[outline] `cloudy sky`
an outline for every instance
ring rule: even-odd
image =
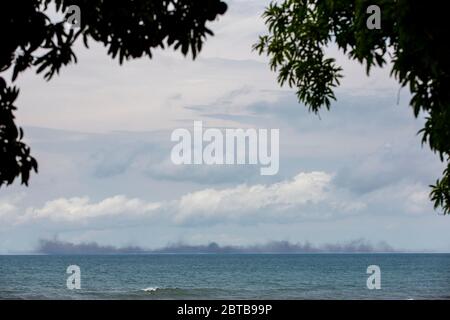
[[[320,117],[309,113],[297,100],[293,90],[279,87],[274,73],[269,70],[266,58],[258,56],[251,48],[258,36],[266,32],[261,16],[266,1],[228,1],[229,9],[226,15],[210,25],[214,32],[196,62],[170,51],[159,51],[153,58],[127,62],[122,66],[107,56],[104,48],[91,42],[90,50],[78,45],[76,50],[79,62],[64,69],[59,76],[47,82],[32,73],[24,74],[16,83],[21,88],[17,116],[40,167],[39,174],[32,176],[29,188],[17,185],[0,189],[0,253],[29,252],[37,246],[39,239],[55,238],[76,243],[91,241],[116,246],[134,245],[155,248],[179,241],[192,244],[202,244],[214,241],[224,245],[245,245],[277,240],[297,242],[309,241],[315,244],[341,242],[362,238],[372,242],[385,241],[394,247],[410,250],[450,251],[450,219],[434,212],[428,198],[429,186],[441,173],[442,165],[426,146],[422,148],[417,133],[424,121],[414,118],[408,105],[409,93],[389,77],[389,68],[376,70],[367,78],[362,66],[348,60],[332,47],[327,52],[344,67],[345,77],[330,112],[322,111]],[[176,128],[192,129],[194,120],[202,120],[204,126],[218,128],[280,128],[280,170],[276,176],[260,176],[259,166],[245,165],[210,166],[204,165],[173,165],[170,159],[171,133]]]

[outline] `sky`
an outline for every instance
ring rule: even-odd
[[[251,48],[259,36],[267,32],[261,15],[268,1],[227,1],[229,8],[227,13],[209,25],[216,35],[207,39],[203,50],[195,61],[170,50],[156,52],[153,58],[130,61],[121,66],[107,55],[105,47],[91,42],[88,50],[78,43],[75,50],[79,62],[65,68],[48,83],[33,72],[24,73],[16,82],[21,91],[17,103],[17,123],[24,127],[26,140],[39,163],[39,174],[31,176],[29,188],[18,184],[0,189],[0,253],[32,252],[42,239],[58,239],[73,243],[95,242],[101,245],[158,248],[172,243],[238,245],[253,245],[273,241],[310,242],[318,245],[364,239],[372,243],[384,242],[395,248],[410,250],[450,251],[450,219],[434,211],[428,197],[429,187],[441,174],[443,166],[417,134],[423,124],[423,118],[415,119],[408,104],[410,97],[408,90],[389,77],[390,66],[372,71],[369,77],[358,63],[350,61],[331,45],[326,52],[343,67],[345,76],[336,92],[337,99],[328,110],[315,115],[297,101],[295,90],[279,86],[274,72],[270,71],[267,58],[256,53]],[[172,146],[171,133],[176,128],[192,129],[194,121],[203,121],[204,127],[280,129],[280,168],[277,175],[261,176],[258,165],[174,165],[170,158]]]

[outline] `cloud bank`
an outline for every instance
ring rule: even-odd
[[[260,223],[266,221],[276,221],[284,223],[295,220],[317,220],[344,215],[352,214],[364,208],[365,204],[352,200],[346,200],[343,191],[336,188],[332,183],[333,175],[325,172],[314,171],[312,172],[300,172],[292,178],[269,184],[238,185],[227,188],[208,188],[187,193],[175,199],[156,202],[149,201],[139,198],[133,198],[122,195],[117,195],[94,201],[87,196],[67,198],[59,198],[45,202],[41,207],[30,206],[22,211],[18,209],[13,205],[1,204],[0,209],[8,218],[5,223],[17,225],[51,222],[52,225],[76,228],[80,226],[87,227],[92,224],[96,226],[121,226],[125,224],[144,224],[157,221],[164,221],[174,225],[191,225],[202,224],[211,225],[230,222],[252,224]]]

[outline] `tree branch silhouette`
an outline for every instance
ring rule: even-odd
[[[227,5],[219,0],[192,1],[188,0],[164,0],[160,1],[144,0],[125,1],[113,0],[106,1],[98,0],[39,0],[17,1],[6,0],[0,3],[0,26],[1,38],[0,61],[0,73],[12,69],[12,82],[16,80],[19,74],[35,66],[37,73],[42,73],[46,80],[50,80],[64,66],[78,61],[72,48],[76,40],[81,37],[87,48],[90,39],[106,46],[111,57],[118,58],[120,64],[129,59],[136,59],[145,56],[152,58],[152,49],[173,47],[174,50],[180,50],[185,56],[191,53],[193,60],[201,50],[206,37],[214,33],[205,25],[227,11]],[[19,92],[18,88],[8,85],[4,77],[0,77],[0,186],[13,183],[20,176],[22,184],[28,185],[30,172],[38,170],[37,162],[30,154],[30,149],[23,141],[23,131],[14,121],[15,102]],[[81,24],[78,30],[68,27],[66,23],[69,13],[67,9],[72,5],[77,5],[81,11]],[[65,15],[61,22],[52,22],[47,13],[50,5],[54,5],[56,12]]]
[[[303,103],[315,114],[323,107],[330,109],[331,101],[336,99],[334,92],[342,75],[342,69],[334,59],[325,57],[324,48],[331,43],[335,43],[348,57],[366,66],[367,75],[374,66],[382,67],[389,61],[392,65],[391,73],[402,86],[409,86],[412,96],[410,104],[416,117],[422,112],[427,116],[424,128],[419,131],[422,135],[422,144],[428,143],[432,151],[438,154],[441,160],[448,164],[442,175],[431,188],[430,198],[434,203],[435,209],[442,209],[444,214],[450,214],[450,55],[448,19],[448,8],[443,1],[373,0],[286,0],[271,3],[263,13],[269,34],[261,36],[254,47],[258,52],[269,56],[271,69],[278,72],[279,83],[296,89],[299,102]],[[366,10],[370,5],[378,5],[381,9],[381,29],[369,29],[366,24],[369,15]]]

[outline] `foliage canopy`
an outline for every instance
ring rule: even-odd
[[[35,66],[37,73],[43,73],[45,79],[50,80],[63,66],[78,61],[72,48],[76,40],[81,38],[87,48],[89,39],[102,43],[108,50],[108,54],[114,58],[118,57],[120,63],[128,59],[135,59],[144,56],[152,57],[152,48],[172,47],[186,55],[190,53],[194,59],[200,51],[207,35],[213,35],[212,31],[206,27],[207,22],[215,20],[217,16],[225,13],[227,5],[219,0],[192,1],[188,0],[163,0],[159,1],[145,0],[124,1],[116,0],[103,1],[99,0],[5,0],[0,2],[0,31],[1,35],[0,62],[0,72],[12,70],[12,82],[22,72]],[[31,156],[30,149],[23,141],[23,130],[15,124],[14,111],[16,107],[14,103],[20,91],[15,87],[9,86],[4,78],[0,76],[0,185],[13,183],[16,178],[20,177],[22,183],[27,185],[31,171],[38,169],[37,161]],[[73,13],[66,9],[73,5],[79,6],[81,13],[80,28],[69,28],[65,22]],[[52,22],[48,15],[48,8],[52,5],[64,17],[60,22]]]
[[[448,163],[442,177],[432,186],[430,197],[436,209],[442,209],[444,214],[450,214],[450,29],[448,25],[448,9],[445,1],[371,0],[286,0],[271,3],[266,9],[264,16],[269,33],[260,37],[255,49],[261,54],[267,54],[270,58],[270,68],[278,73],[278,80],[281,85],[286,84],[297,89],[298,100],[306,105],[310,111],[317,113],[322,106],[328,109],[335,98],[334,90],[342,76],[342,69],[334,59],[325,57],[324,48],[334,42],[349,58],[364,64],[368,75],[372,67],[381,67],[388,63],[392,65],[391,73],[402,86],[408,86],[412,95],[410,104],[416,117],[422,112],[426,115],[425,127],[419,131],[422,135],[422,143],[428,143],[432,151],[438,154],[441,160]],[[381,29],[369,29],[366,24],[369,16],[366,9],[372,5],[378,5],[381,10]]]

